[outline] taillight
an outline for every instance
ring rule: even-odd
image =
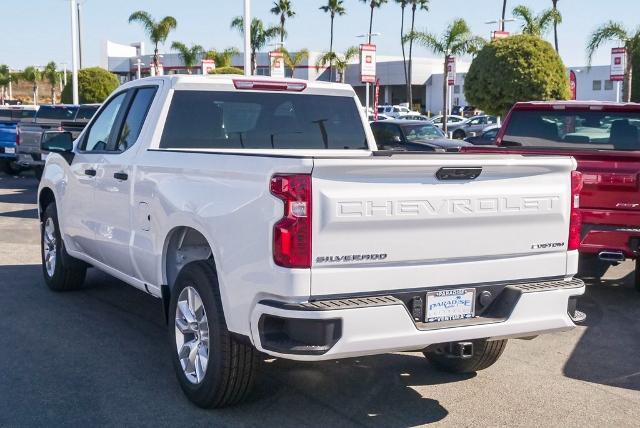
[[[582,217],[579,210],[580,204],[580,195],[583,185],[583,181],[582,174],[577,171],[572,171],[571,176],[571,202],[570,219],[568,243],[568,250],[576,250],[579,248],[581,240],[581,235]]]
[[[307,84],[303,82],[289,81],[291,82],[281,81],[257,80],[235,79],[233,81],[235,89],[242,90],[251,90],[274,91],[282,91],[301,92],[305,90],[307,86]]]
[[[312,212],[311,193],[311,175],[296,174],[298,175],[276,175],[271,178],[270,192],[284,202],[284,216],[274,225],[273,238],[273,258],[275,263],[280,266],[290,268],[311,268],[311,216]]]

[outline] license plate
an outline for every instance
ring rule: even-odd
[[[473,318],[475,314],[475,289],[450,289],[428,292],[426,298],[426,310],[425,316],[426,322],[438,322]]]
[[[11,147],[13,148],[5,147],[4,149],[4,153],[7,154],[15,154],[15,148]]]

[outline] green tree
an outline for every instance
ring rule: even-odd
[[[205,59],[212,60],[214,61],[216,68],[223,68],[232,66],[232,60],[235,55],[240,54],[237,48],[231,47],[222,51],[218,51],[214,49],[209,50],[204,54]]]
[[[292,6],[291,0],[278,0],[273,2],[274,6],[270,10],[271,13],[275,15],[279,15],[280,23],[280,47],[284,47],[284,38],[286,34],[285,27],[286,20],[295,16],[295,11],[293,11]]]
[[[252,70],[252,74],[255,74],[257,67],[257,51],[265,47],[269,41],[276,37],[280,34],[280,28],[276,26],[265,27],[264,23],[259,18],[253,18],[251,23],[250,34],[251,64]],[[242,34],[244,34],[244,20],[242,16],[237,16],[232,20],[231,27],[233,29],[237,29]]]
[[[491,114],[504,115],[516,102],[535,100],[564,100],[569,98],[570,90],[565,67],[560,57],[551,44],[536,36],[526,35],[519,35],[494,41],[484,46],[476,55],[465,78],[465,96],[468,102]]]
[[[60,84],[61,78],[60,73],[57,69],[57,66],[55,62],[51,61],[45,67],[42,74],[44,78],[51,86],[51,94],[52,104],[56,104],[56,86]]]
[[[325,67],[330,63],[334,64],[334,68],[341,74],[341,82],[345,84],[345,74],[348,64],[359,55],[360,49],[356,46],[352,46],[346,50],[343,54],[338,54],[334,52],[326,52],[317,59],[316,64],[316,70]]]
[[[233,74],[242,75],[244,74],[242,69],[235,67],[229,66],[225,66],[227,67],[219,67],[221,68],[216,67],[215,69],[209,71],[209,74]]]
[[[412,65],[413,43],[412,37],[409,41],[409,53],[408,72],[407,95],[407,101],[411,107],[413,103],[412,78]],[[418,9],[428,11],[429,7],[429,0],[410,0],[411,8],[412,12],[411,27],[410,33],[414,33],[415,29],[415,19],[416,13]]]
[[[188,74],[192,74],[192,69],[197,62],[199,57],[203,55],[204,51],[203,47],[197,44],[190,47],[178,41],[174,41],[171,46],[172,49],[178,51],[181,58],[184,63],[187,70]]]
[[[449,57],[461,56],[476,52],[485,42],[481,37],[473,35],[466,21],[462,19],[456,19],[451,23],[440,37],[428,32],[412,32],[407,35],[405,39],[413,39],[419,44],[444,57],[443,78],[443,129],[447,132],[447,117],[448,113],[446,107],[448,103],[447,96],[448,91],[447,72],[447,61]]]
[[[99,67],[92,67],[79,70],[78,75],[78,79],[79,99],[80,103],[101,103],[119,86],[119,82],[117,76]],[[63,103],[72,103],[72,79],[69,79],[63,90],[61,99]]]
[[[531,35],[541,37],[548,31],[550,26],[560,24],[562,21],[562,17],[557,9],[548,9],[543,11],[537,15],[529,7],[522,5],[514,7],[512,14],[523,21],[521,28],[523,34]]]
[[[12,81],[12,75],[8,66],[3,63],[0,67],[0,105],[4,104],[6,96],[6,91],[8,86]]]
[[[333,54],[334,28],[334,21],[336,16],[342,16],[346,14],[346,10],[343,4],[343,0],[328,0],[326,5],[319,8],[325,12],[325,13],[329,13],[331,22],[330,31],[330,48],[329,52]],[[330,81],[333,81],[333,65],[331,61],[329,65],[330,69]]]
[[[42,74],[38,68],[34,66],[30,66],[25,68],[21,74],[21,79],[27,82],[32,84],[33,102],[34,106],[38,104],[38,84],[42,79]]]
[[[284,63],[287,68],[291,69],[291,77],[295,77],[295,73],[296,67],[300,64],[305,60],[309,58],[309,51],[306,49],[302,49],[295,53],[291,53],[283,47],[279,49],[283,55],[283,59]]]
[[[177,27],[177,22],[175,18],[171,16],[167,16],[159,21],[155,21],[149,13],[144,11],[136,11],[129,16],[128,23],[138,22],[142,25],[149,38],[154,45],[153,65],[157,73],[159,62],[159,44],[165,43],[168,37],[169,33]]]
[[[587,43],[587,52],[588,64],[591,65],[593,56],[596,50],[601,47],[604,43],[616,41],[620,42],[627,49],[627,59],[625,77],[623,88],[623,99],[628,102],[631,102],[631,97],[633,82],[633,64],[640,55],[640,27],[633,32],[627,29],[620,22],[609,21],[596,29],[590,36]]]
[[[401,46],[403,61],[403,70],[405,79],[406,91],[406,96],[409,100],[408,90],[409,92],[409,82],[407,69],[407,65],[405,45],[404,23],[405,19],[405,10],[410,0],[395,0],[395,2],[399,4],[401,8],[401,17],[400,36]]]

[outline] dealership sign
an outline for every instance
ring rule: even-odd
[[[280,78],[284,78],[285,74],[284,57],[282,51],[274,51],[269,53],[270,63],[270,73],[271,77]]]
[[[376,46],[372,44],[360,44],[360,66],[361,82],[366,83],[376,83]]]
[[[447,64],[447,76],[448,86],[452,86],[456,84],[456,62],[455,57],[448,56],[446,60]]]
[[[215,69],[215,61],[210,59],[202,59],[201,64],[202,74],[205,75],[211,74]]]
[[[626,60],[627,55],[626,48],[613,48],[611,52],[611,63],[610,80],[615,81],[620,81],[624,80],[626,68]]]

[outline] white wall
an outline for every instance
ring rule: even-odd
[[[585,66],[575,67],[569,67],[568,70],[572,70],[576,72],[577,90],[577,100],[587,101],[590,100],[616,102],[616,93],[617,83],[612,81],[612,86],[607,86],[606,82],[609,81],[610,73],[610,66],[593,66],[589,68]],[[600,90],[594,89],[594,81],[600,81]]]

